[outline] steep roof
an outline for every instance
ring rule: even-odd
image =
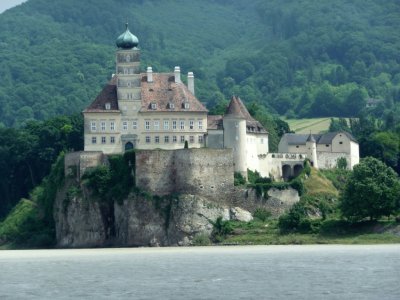
[[[355,138],[349,133],[347,132],[342,131],[340,132],[330,132],[323,134],[313,134],[311,135],[315,140],[317,144],[331,144],[333,139],[339,134],[343,134],[347,136],[351,141],[356,142],[357,142]],[[310,134],[299,134],[287,133],[285,134],[287,141],[288,145],[305,145],[307,141],[310,136]]]
[[[252,117],[243,103],[239,97],[237,97],[233,96],[229,104],[225,113],[225,115],[229,115],[242,118],[246,120],[246,125],[248,134],[249,133],[267,133],[266,129],[264,128],[260,122],[256,120]]]
[[[115,75],[110,81],[103,89],[96,98],[83,112],[105,112],[103,111],[112,112],[119,112],[117,96],[116,77]],[[110,103],[110,109],[106,109],[106,103]]]
[[[174,74],[166,73],[153,73],[153,82],[147,82],[147,75],[142,73],[141,90],[141,97],[142,103],[141,112],[162,111],[171,112],[169,111],[201,112],[209,112],[203,105],[188,89],[184,83],[175,83],[175,79]],[[151,104],[156,104],[156,109],[152,109]],[[171,108],[171,104],[173,104],[173,108]]]

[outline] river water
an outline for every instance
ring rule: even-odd
[[[71,250],[38,250],[0,251],[0,299],[192,299],[383,299],[400,299],[400,245],[356,246],[322,246],[259,246],[225,247],[160,248],[87,249]]]

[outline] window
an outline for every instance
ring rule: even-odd
[[[172,139],[172,141],[173,143],[177,143],[177,136],[173,136]]]
[[[137,122],[138,121],[132,121],[132,129],[137,130],[137,124],[138,126]]]
[[[174,103],[169,103],[168,106],[169,109],[174,109],[175,107]]]
[[[343,144],[342,140],[341,142],[340,140],[339,144]]]
[[[151,140],[150,137],[151,136],[147,136],[145,137],[145,141],[148,145],[149,144]]]
[[[165,136],[164,139],[164,143],[169,143],[169,136]]]
[[[198,138],[198,143],[203,144],[204,140],[203,136],[201,135],[199,135]]]
[[[180,136],[180,142],[183,143],[185,142],[185,136]]]
[[[172,129],[175,130],[177,129],[177,122],[178,121],[174,120],[172,122]]]
[[[154,130],[159,130],[160,128],[160,122],[158,121],[154,121]]]
[[[190,143],[194,143],[194,136],[190,136],[189,139],[189,141]]]
[[[189,109],[190,105],[189,106],[189,102],[184,102],[183,105],[184,110],[185,109]]]
[[[260,143],[263,144],[264,142],[263,138],[262,137]]]
[[[299,148],[299,145],[296,145],[296,148]]]
[[[111,131],[115,131],[115,123],[116,122],[112,121],[110,123],[110,129]]]
[[[160,141],[160,140],[159,136],[155,136],[155,143],[159,143]]]
[[[102,132],[106,131],[106,123],[107,122],[103,121],[102,120],[101,124],[100,128],[101,126],[101,131],[104,131]]]
[[[91,131],[96,131],[96,123],[97,122],[93,121],[91,123]]]
[[[150,130],[150,121],[145,121],[145,130],[148,130],[146,131]]]
[[[329,144],[324,145],[327,147],[329,147]]]
[[[157,108],[157,104],[155,103],[151,103],[151,108],[152,110],[156,110]]]
[[[127,131],[128,127],[128,122],[127,121],[123,121],[123,131]]]
[[[189,122],[189,129],[192,130],[194,129],[194,122],[195,121],[191,120]]]
[[[183,130],[185,129],[185,122],[186,121],[182,120],[180,122],[180,129]]]
[[[169,121],[168,120],[164,120],[164,130],[169,130]]]
[[[111,144],[115,144],[115,137],[113,136],[110,137],[110,142]]]
[[[96,137],[92,137],[92,144],[96,144],[97,142],[97,138]]]
[[[202,130],[203,128],[203,120],[199,120],[198,123],[198,129]]]
[[[101,142],[102,144],[106,144],[106,137],[104,136],[101,137]]]
[[[131,93],[127,93],[127,98],[128,100],[132,100],[133,98],[133,94]]]
[[[105,108],[106,110],[110,110],[111,108],[111,104],[109,103],[105,103]]]

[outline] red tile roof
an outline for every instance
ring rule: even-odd
[[[223,127],[223,116],[221,115],[208,115],[207,118],[207,129],[212,129],[216,130],[221,129],[222,131]]]
[[[114,76],[108,84],[107,84],[96,98],[83,112],[105,112],[103,111],[112,112],[120,112],[118,106],[117,93],[116,80],[116,76]],[[106,110],[106,103],[110,103],[110,109]]]
[[[160,111],[171,112],[169,111],[184,112],[182,111],[191,112],[203,112],[207,113],[208,111],[201,103],[188,89],[184,83],[175,83],[174,74],[166,73],[153,73],[153,82],[147,82],[147,77],[144,73],[142,76],[141,89],[141,95],[142,105],[141,112]],[[151,103],[156,104],[156,109],[151,108]],[[173,108],[170,108],[170,104],[173,104]],[[185,103],[187,103],[187,108],[185,108]]]

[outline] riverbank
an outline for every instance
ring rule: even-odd
[[[400,224],[388,221],[372,222],[367,222],[356,225],[350,228],[338,225],[334,231],[325,231],[321,230],[315,233],[292,233],[284,234],[280,233],[276,220],[265,221],[265,222],[255,220],[249,223],[239,222],[232,223],[232,230],[230,234],[226,235],[220,243],[222,245],[288,245],[292,244],[296,245],[327,244],[357,244],[361,245],[380,244],[391,244],[400,243]]]

